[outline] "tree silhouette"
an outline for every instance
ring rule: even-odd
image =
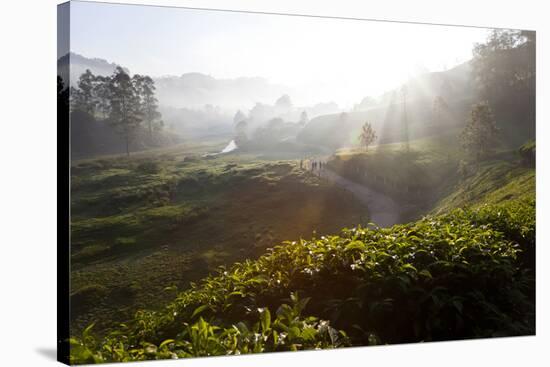
[[[308,122],[309,120],[307,112],[305,110],[301,112],[300,119],[300,125],[305,126]]]
[[[153,130],[162,127],[163,123],[160,119],[162,115],[158,111],[158,101],[155,95],[156,88],[153,79],[148,76],[133,75],[133,82],[136,86],[137,92],[139,95],[143,117],[147,125],[149,136],[149,141],[152,142],[153,138]]]
[[[78,89],[72,88],[71,93],[72,101],[72,105],[73,109],[88,113],[89,115],[93,116],[95,112],[95,108],[96,100],[95,102],[93,91],[96,78],[92,72],[88,68],[85,73],[81,74],[77,83]]]
[[[238,110],[235,115],[233,119],[233,124],[234,122],[235,126],[239,123],[244,120],[246,120],[246,115],[240,110]]]
[[[133,138],[136,131],[143,120],[143,112],[140,105],[140,100],[136,84],[136,78],[130,78],[129,74],[124,71],[121,67],[117,67],[114,74],[110,79],[109,87],[110,89],[110,114],[109,121],[124,138],[126,146],[126,152],[129,157],[130,153],[130,142]]]
[[[488,102],[482,102],[477,104],[472,108],[468,122],[461,135],[462,145],[465,151],[477,160],[485,157],[492,151],[497,140],[499,130],[498,129],[492,112]]]
[[[362,126],[362,130],[359,138],[361,143],[365,148],[366,151],[368,151],[368,148],[377,138],[376,134],[372,126],[369,122],[364,122],[366,123]]]
[[[449,107],[448,106],[444,98],[440,95],[439,95],[434,98],[432,109],[433,122],[437,124],[437,123],[441,123],[442,116],[443,112],[447,111]]]
[[[236,134],[235,141],[237,145],[241,146],[248,141],[247,131],[248,125],[247,121],[246,120],[242,120],[236,124],[235,127],[235,132]]]
[[[525,87],[535,75],[534,63],[535,57],[535,50],[534,33],[526,31],[495,29],[490,34],[486,43],[476,44],[473,51],[474,56],[472,64],[477,83],[483,98],[490,99],[494,99],[511,89]]]

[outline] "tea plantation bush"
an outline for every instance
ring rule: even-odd
[[[445,215],[425,217],[417,222],[385,228],[362,228],[344,229],[340,235],[282,243],[257,260],[238,263],[211,276],[182,293],[161,311],[139,311],[133,322],[120,327],[102,340],[92,336],[92,328],[88,328],[80,337],[71,339],[71,359],[73,363],[86,363],[154,359],[337,347],[534,334],[534,290],[533,264],[535,232],[535,212],[534,199],[484,207],[473,210],[455,210]]]

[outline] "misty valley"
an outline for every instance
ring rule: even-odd
[[[375,345],[535,334],[535,40],[532,31],[492,30],[484,41],[472,45],[472,59],[443,70],[419,72],[377,95],[358,95],[355,103],[343,105],[327,99],[308,104],[292,97],[296,89],[258,77],[219,78],[193,71],[176,77],[133,73],[129,67],[71,52],[58,58],[57,101],[62,126],[70,126],[71,152],[70,182],[71,362],[78,364]]]

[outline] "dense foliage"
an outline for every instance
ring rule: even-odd
[[[345,228],[339,236],[329,236],[283,243],[255,261],[238,263],[207,278],[181,294],[162,311],[140,311],[133,322],[125,325],[102,340],[95,339],[88,328],[80,338],[71,339],[73,363],[101,362],[234,354],[280,350],[289,350],[501,336],[534,334],[534,280],[531,268],[535,238],[535,200],[529,199],[470,209],[458,209],[444,215],[426,217],[418,222],[386,228]]]
[[[493,112],[503,140],[515,147],[526,140],[535,138],[536,70],[536,32],[512,30],[496,29],[491,31],[486,41],[475,46],[473,50],[474,57],[472,61],[474,85],[477,87],[479,99],[488,101]]]
[[[167,140],[171,135],[163,129],[164,123],[160,112],[156,95],[155,81],[149,76],[135,74],[131,76],[128,71],[121,67],[117,67],[111,76],[94,75],[89,69],[79,76],[75,87],[65,88],[70,95],[72,151],[74,156],[84,156],[109,153],[125,152],[129,156],[131,148],[140,149],[162,146],[170,140],[177,141],[176,137]]]
[[[491,109],[488,103],[483,102],[474,105],[471,111],[470,116],[464,129],[462,132],[461,137],[463,147],[468,154],[474,159],[479,161],[481,159],[486,157],[496,145],[497,137],[499,132]]]

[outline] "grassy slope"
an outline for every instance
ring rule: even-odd
[[[524,200],[534,196],[535,190],[535,170],[531,168],[520,166],[517,161],[490,160],[481,163],[476,171],[471,172],[452,187],[448,189],[450,193],[437,203],[433,212],[438,213],[445,212],[451,209],[460,207],[469,206],[479,207],[480,205],[500,203],[509,200]]]
[[[534,170],[519,166],[515,161],[495,160],[483,163],[460,183],[446,187],[448,195],[438,202],[433,214],[415,222],[386,229],[361,229],[343,230],[339,236],[324,236],[305,241],[289,242],[270,251],[258,260],[239,263],[201,281],[190,290],[181,293],[163,310],[139,313],[134,321],[102,341],[89,336],[73,340],[73,362],[99,362],[123,360],[154,359],[208,355],[334,347],[510,335],[534,334],[534,280],[532,276],[535,239],[535,195]],[[118,352],[113,352],[113,345],[118,345]]]
[[[368,152],[356,149],[341,149],[329,163],[333,168],[350,178],[378,189],[392,196],[406,208],[411,207],[403,216],[403,221],[418,219],[422,215],[429,212],[436,214],[443,213],[452,209],[467,206],[474,206],[478,203],[497,203],[504,200],[520,198],[535,191],[535,176],[534,169],[522,166],[517,152],[502,150],[489,159],[478,164],[470,163],[464,178],[459,173],[460,160],[467,160],[461,151],[455,132],[450,132],[445,135],[410,141],[410,152],[405,152],[402,143],[386,144],[370,148]]]
[[[97,332],[131,318],[136,310],[142,308],[156,309],[174,297],[175,290],[188,288],[190,282],[205,276],[219,265],[230,264],[245,258],[253,258],[284,239],[308,236],[315,230],[320,234],[335,233],[350,223],[365,223],[369,220],[367,210],[355,202],[350,194],[323,182],[308,172],[299,170],[293,161],[261,161],[251,157],[240,156],[190,159],[176,151],[155,156],[141,154],[129,159],[113,157],[99,160],[89,160],[76,163],[72,171],[72,254],[73,268],[71,276],[73,315],[72,326],[77,332],[94,320]]]
[[[410,142],[410,149],[408,153],[400,143],[379,145],[372,147],[366,152],[362,149],[341,149],[333,156],[329,162],[330,167],[346,177],[390,195],[400,203],[403,209],[402,222],[418,219],[422,214],[429,212],[439,198],[449,192],[458,178],[457,169],[462,155],[456,137],[456,132],[449,132],[442,136],[419,139]]]

